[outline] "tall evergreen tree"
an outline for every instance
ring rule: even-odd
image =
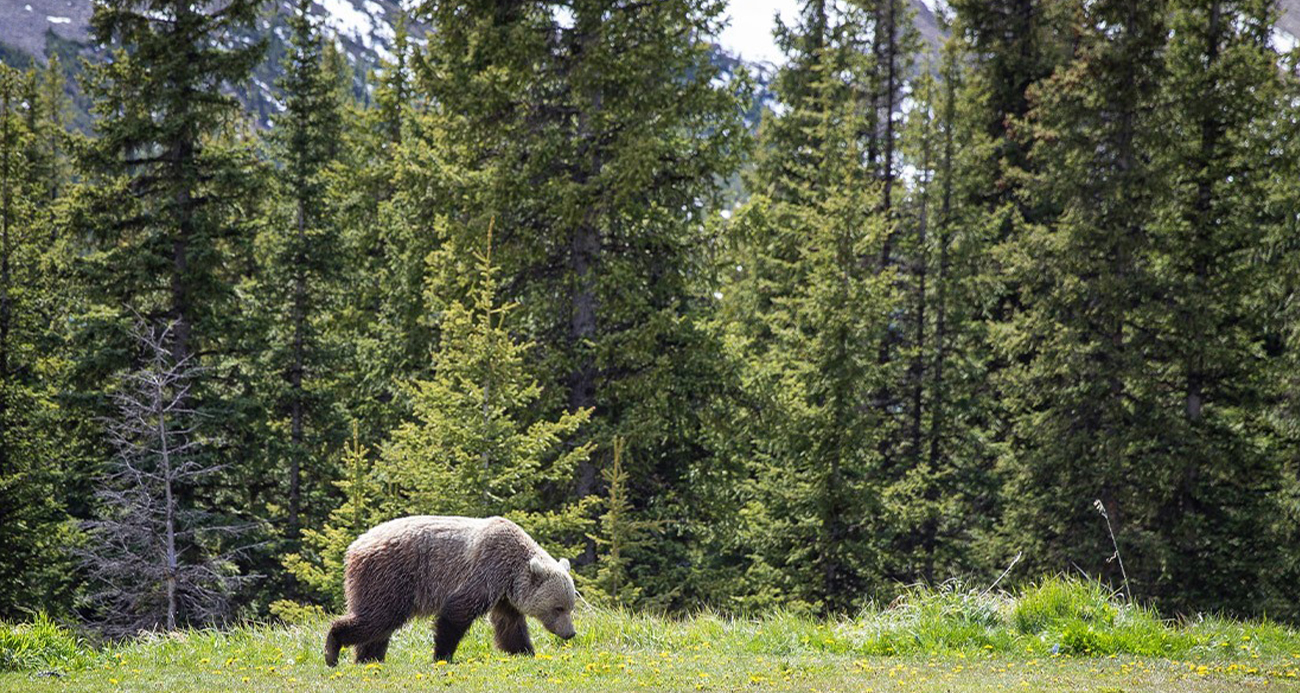
[[[994,338],[1010,366],[1003,388],[1013,419],[1006,460],[1007,528],[1014,546],[1024,548],[1029,570],[1069,570],[1073,564],[1119,582],[1116,564],[1104,562],[1113,552],[1102,520],[1091,503],[1100,499],[1122,538],[1131,539],[1150,503],[1145,488],[1134,482],[1145,469],[1153,421],[1150,398],[1142,396],[1144,334],[1133,322],[1152,294],[1150,267],[1141,259],[1151,246],[1150,214],[1160,181],[1142,152],[1159,145],[1153,120],[1145,116],[1157,110],[1164,71],[1165,5],[1104,0],[1082,7],[1079,47],[1072,61],[1032,90],[1033,156],[1039,168],[1033,183],[1035,200],[1063,210],[1058,222],[1028,226],[1023,237],[1003,245],[1023,309],[999,326]]]
[[[233,282],[226,261],[247,235],[240,222],[250,210],[238,208],[249,199],[251,155],[247,147],[226,147],[218,140],[239,122],[239,103],[222,89],[247,79],[264,46],[237,40],[238,32],[253,25],[261,0],[240,0],[208,5],[179,0],[109,0],[96,4],[91,22],[94,39],[111,50],[111,60],[91,66],[89,89],[95,101],[96,135],[83,160],[86,172],[97,177],[101,193],[92,227],[100,241],[100,252],[92,261],[104,303],[114,310],[125,304],[150,319],[176,322],[172,353],[175,360],[218,353],[239,311],[231,309]]]
[[[751,184],[759,193],[737,215],[732,228],[737,272],[724,288],[724,309],[734,322],[728,342],[748,361],[745,387],[756,406],[746,414],[751,474],[744,509],[744,550],[750,555],[743,595],[752,606],[776,600],[823,612],[849,610],[880,585],[882,548],[871,519],[880,515],[882,415],[872,402],[887,376],[877,361],[895,303],[892,272],[881,273],[876,261],[888,235],[888,216],[879,204],[884,189],[866,155],[874,139],[866,125],[875,112],[865,111],[856,97],[872,66],[861,47],[869,16],[854,5],[843,8],[815,0],[804,5],[798,25],[777,33],[790,59],[777,77],[777,91],[785,111],[765,121],[758,164]]]
[[[1276,9],[1266,0],[1170,0],[1170,35],[1159,129],[1167,138],[1152,145],[1149,156],[1164,179],[1153,217],[1150,257],[1153,305],[1138,312],[1134,320],[1151,341],[1143,396],[1156,402],[1147,418],[1159,436],[1141,461],[1151,469],[1138,477],[1153,485],[1150,509],[1142,515],[1154,540],[1147,561],[1163,567],[1133,566],[1153,593],[1171,610],[1214,607],[1244,613],[1259,609],[1274,586],[1266,577],[1283,559],[1271,528],[1283,472],[1263,419],[1277,391],[1268,374],[1277,351],[1262,348],[1274,333],[1273,317],[1285,302],[1273,278],[1283,273],[1287,258],[1272,251],[1279,216],[1269,206],[1277,171],[1292,169],[1291,154],[1277,148],[1270,124],[1285,111],[1276,54],[1271,44]]]
[[[238,288],[252,271],[254,227],[266,217],[260,208],[266,178],[232,89],[247,79],[264,46],[242,40],[258,16],[259,0],[201,3],[178,0],[107,0],[94,6],[92,34],[110,59],[87,67],[86,89],[94,103],[94,137],[78,150],[78,163],[85,185],[77,191],[71,225],[89,245],[75,260],[87,293],[77,319],[79,412],[90,421],[114,415],[105,407],[111,375],[138,365],[138,351],[128,333],[137,317],[155,328],[173,324],[169,348],[174,362],[187,362],[200,369],[184,403],[208,423],[206,433],[221,443],[202,446],[203,461],[220,469],[185,488],[180,504],[187,511],[265,517],[268,504],[278,502],[276,477],[263,467],[258,428],[265,417],[252,380],[256,372],[248,356],[256,332],[251,310]]]
[[[592,522],[583,516],[594,498],[568,502],[565,488],[578,464],[590,457],[591,445],[570,445],[578,428],[589,420],[591,412],[588,408],[529,423],[527,413],[541,396],[541,385],[528,374],[525,355],[532,345],[515,341],[506,327],[506,318],[517,306],[501,303],[490,229],[483,253],[475,253],[479,267],[468,306],[452,299],[440,313],[440,341],[433,355],[435,376],[409,382],[414,419],[394,430],[388,444],[382,450],[376,472],[390,491],[384,511],[387,517],[415,514],[489,516],[507,514],[548,544],[573,540],[574,530],[588,529]]]
[[[275,410],[287,418],[285,442],[272,448],[286,473],[286,535],[293,540],[302,526],[303,479],[318,481],[319,474],[304,468],[339,442],[321,439],[333,427],[327,391],[331,371],[328,323],[343,274],[339,235],[326,193],[329,167],[338,159],[342,122],[338,77],[326,63],[322,38],[310,15],[310,1],[302,0],[289,23],[291,34],[284,66],[285,71],[277,86],[283,91],[285,108],[272,133],[274,153],[281,163],[279,183],[286,204],[282,214],[263,231],[259,243],[264,258],[256,292],[269,313],[269,366],[276,374],[268,384],[275,396]]]
[[[709,58],[708,38],[716,33],[722,5],[712,0],[675,0],[651,3],[612,0],[514,2],[430,3],[421,9],[430,21],[430,41],[416,65],[418,90],[430,106],[430,125],[418,147],[436,153],[443,167],[408,172],[403,181],[409,218],[426,220],[446,213],[454,222],[445,229],[480,228],[492,214],[501,219],[500,253],[503,296],[520,304],[518,323],[537,344],[538,373],[549,373],[539,411],[595,409],[590,435],[601,441],[618,432],[644,448],[629,456],[640,468],[630,470],[632,503],[657,513],[690,516],[699,507],[686,480],[709,454],[700,447],[700,413],[716,379],[714,351],[692,316],[706,305],[703,264],[705,212],[738,162],[745,138],[741,85],[720,83]],[[663,592],[683,583],[684,556],[669,552],[638,557],[653,563],[637,570],[664,585]],[[600,483],[595,462],[580,464],[572,492],[578,499],[594,493]],[[684,535],[666,543],[679,551],[691,546],[689,521],[671,524]],[[455,264],[430,268],[451,277],[466,274]],[[584,563],[595,559],[590,545]]]
[[[42,174],[41,134],[54,125],[42,122],[41,103],[30,97],[42,84],[35,74],[0,65],[0,571],[5,577],[3,594],[0,598],[0,618],[18,618],[35,605],[54,612],[69,609],[69,548],[73,542],[60,488],[66,469],[60,464],[65,448],[57,399],[65,370],[56,331],[61,294],[49,278],[54,260],[48,239],[53,225],[44,210],[53,203],[48,196],[49,177]]]

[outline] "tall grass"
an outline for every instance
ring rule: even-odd
[[[0,672],[14,671],[63,670],[77,668],[85,663],[90,650],[73,632],[55,623],[42,613],[29,622],[20,624],[11,624],[0,622]]]
[[[615,609],[592,608],[576,615],[580,637],[562,646],[543,634],[536,635],[540,653],[711,653],[733,657],[819,657],[828,655],[981,658],[1101,657],[1123,655],[1183,660],[1235,661],[1300,657],[1300,633],[1286,626],[1262,621],[1243,622],[1213,617],[1167,622],[1150,610],[1117,598],[1101,585],[1072,578],[1047,578],[1016,593],[986,593],[951,583],[934,588],[913,588],[887,608],[869,608],[855,617],[823,621],[780,611],[757,618],[735,618],[704,611],[688,617],[661,617]],[[109,665],[124,659],[160,668],[187,663],[240,661],[252,665],[317,665],[327,620],[303,611],[302,622],[248,625],[224,630],[195,630],[145,636],[97,648],[42,616],[24,625],[0,625],[0,671],[68,670]],[[432,665],[432,625],[421,621],[396,634],[389,661]],[[459,661],[488,660],[498,656],[492,648],[490,629],[481,623],[473,629],[458,653]]]

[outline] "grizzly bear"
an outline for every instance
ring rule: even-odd
[[[450,662],[460,641],[474,620],[490,611],[497,647],[510,654],[533,654],[525,616],[535,616],[547,630],[567,640],[576,634],[571,616],[576,595],[567,560],[556,561],[516,524],[502,517],[480,518],[428,516],[411,516],[388,521],[369,530],[350,545],[345,558],[345,589],[348,613],[331,624],[324,650],[327,665],[336,666],[340,647],[354,645],[356,663],[383,661],[391,635],[413,616],[435,616],[435,659]]]

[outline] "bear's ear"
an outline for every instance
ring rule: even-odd
[[[547,567],[541,556],[533,556],[530,560],[529,565],[530,571],[533,577],[536,578],[544,577],[547,572]]]
[[[565,572],[569,572],[570,568],[570,563],[567,558],[561,558],[558,562],[561,569]]]

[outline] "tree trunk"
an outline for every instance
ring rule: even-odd
[[[177,115],[183,124],[170,147],[172,181],[177,187],[175,191],[176,219],[177,226],[172,244],[171,317],[175,322],[172,355],[175,364],[184,363],[191,351],[191,314],[188,272],[189,243],[194,231],[193,172],[195,165],[197,137],[193,130],[194,124],[189,113],[182,113]],[[189,22],[194,9],[182,4],[177,10],[176,26],[186,26]],[[185,50],[191,60],[195,59],[193,46],[187,46]],[[181,104],[182,109],[191,109],[191,104]]]
[[[569,408],[573,410],[595,406],[595,373],[593,357],[589,354],[588,344],[596,335],[595,265],[598,261],[599,245],[598,231],[593,224],[585,223],[574,232],[571,245],[571,268],[574,278],[570,332],[570,343],[580,355],[569,379],[570,393]],[[592,467],[584,485],[580,483],[579,495],[586,495],[594,489],[594,467]]]
[[[176,548],[176,511],[173,487],[174,478],[172,472],[166,420],[167,402],[161,375],[166,370],[159,354],[154,354],[157,376],[154,394],[154,408],[156,417],[159,448],[159,460],[162,467],[161,478],[164,488],[164,570],[167,604],[166,626],[168,631],[174,631],[176,627],[177,599],[176,594],[178,563]]]
[[[886,233],[881,252],[880,267],[883,272],[892,264],[892,254],[895,231],[892,222],[893,217],[892,194],[895,178],[893,169],[895,144],[894,119],[895,98],[897,93],[897,33],[896,0],[885,0],[886,10],[883,20],[886,33],[883,53],[886,69],[882,108],[884,120],[883,151],[880,174],[883,184],[881,210],[885,217]]]
[[[0,480],[9,472],[8,390],[10,385],[9,356],[12,315],[11,292],[11,242],[12,186],[11,182],[12,148],[9,141],[13,134],[10,128],[10,113],[12,106],[7,90],[0,105],[0,150],[0,203]]]
[[[570,411],[594,407],[596,403],[596,371],[592,344],[598,329],[597,275],[601,250],[598,206],[594,200],[573,231],[570,240],[569,258],[571,277],[569,341],[575,361],[568,376],[569,398]],[[576,179],[586,190],[591,181],[598,180],[604,163],[599,134],[593,131],[594,116],[602,109],[602,95],[596,91],[586,95],[586,104],[579,111],[577,122],[577,141],[590,148],[579,155],[579,169],[573,172]],[[571,69],[585,59],[585,45],[599,27],[602,17],[580,12],[575,19],[574,44],[571,52],[574,62]],[[597,470],[594,462],[585,459],[577,467],[576,491],[578,499],[594,494],[597,488]],[[595,543],[588,539],[581,561],[585,564],[595,561]]]
[[[1194,253],[1193,266],[1194,296],[1202,296],[1207,293],[1209,280],[1209,240],[1206,225],[1212,225],[1213,185],[1210,170],[1214,163],[1223,135],[1223,125],[1213,115],[1205,115],[1200,124],[1200,149],[1198,155],[1197,196],[1193,206],[1194,214],[1190,221],[1195,234],[1190,251]],[[1198,348],[1195,353],[1187,355],[1186,376],[1185,412],[1189,421],[1197,425],[1203,418],[1205,376],[1203,363]],[[1217,0],[1211,4],[1206,51],[1206,70],[1213,69],[1219,60],[1222,17],[1221,3]],[[1200,335],[1201,330],[1191,329],[1185,338],[1191,337],[1193,347],[1200,343],[1193,335]],[[1213,94],[1207,94],[1203,97],[1210,101],[1215,98]],[[1193,323],[1197,316],[1189,315],[1188,323]]]
[[[304,364],[304,340],[307,293],[305,268],[306,219],[305,200],[299,198],[297,205],[297,223],[293,312],[293,363],[290,373],[291,399],[291,447],[289,465],[288,532],[290,538],[296,540],[300,530],[301,487],[301,462],[304,452],[304,397],[303,386]]]
[[[941,167],[943,179],[939,229],[939,257],[935,281],[936,309],[934,336],[935,352],[934,356],[931,401],[931,428],[929,434],[929,461],[932,469],[937,469],[942,457],[942,442],[944,418],[945,392],[944,370],[946,365],[948,284],[950,280],[950,259],[954,142],[957,66],[955,52],[946,57],[945,76],[944,133],[943,156]]]
[[[913,344],[915,351],[909,370],[911,393],[911,447],[909,454],[913,463],[919,466],[922,456],[924,402],[927,283],[928,266],[930,259],[927,234],[930,185],[934,179],[932,175],[921,188],[916,240],[917,246],[914,264],[915,288],[915,310]],[[923,135],[921,170],[923,176],[929,173],[931,152],[930,137],[932,129]],[[930,123],[927,128],[934,127]]]

